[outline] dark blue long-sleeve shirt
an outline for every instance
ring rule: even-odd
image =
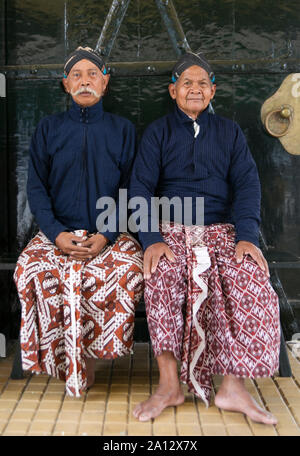
[[[147,200],[149,209],[148,220],[151,216],[150,207],[150,198],[154,196],[172,198],[178,196],[182,202],[184,197],[192,197],[193,205],[193,223],[195,223],[196,205],[196,197],[204,197],[204,224],[223,223],[234,223],[236,230],[236,241],[243,240],[251,242],[258,246],[260,215],[260,184],[256,166],[248,147],[243,133],[238,125],[233,121],[208,112],[208,108],[199,115],[197,122],[200,126],[200,132],[195,139],[194,134],[193,120],[176,106],[173,112],[153,122],[146,130],[143,136],[133,168],[130,187],[130,197],[141,196]],[[163,238],[159,232],[152,232],[139,232],[139,238],[144,250],[153,243],[162,242]]]
[[[39,227],[53,243],[60,232],[78,229],[85,229],[92,233],[97,231],[96,220],[101,210],[95,208],[98,198],[106,196],[113,198],[117,202],[119,188],[126,188],[135,153],[135,143],[136,137],[134,125],[128,120],[110,113],[104,112],[101,101],[90,107],[82,108],[73,101],[69,111],[48,116],[41,120],[36,129],[31,143],[27,190],[29,205]],[[118,230],[103,233],[112,243],[119,234]]]

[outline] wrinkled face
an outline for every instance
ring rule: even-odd
[[[109,75],[104,75],[97,66],[87,59],[83,59],[76,63],[71,69],[66,79],[63,79],[63,83],[66,91],[71,94],[74,101],[78,104],[84,107],[92,106],[100,100],[104,93],[109,80]]]
[[[169,91],[171,98],[175,100],[179,108],[189,116],[195,119],[209,104],[212,98],[214,97],[216,89],[216,85],[212,83],[206,71],[202,68],[196,65],[193,65],[184,71],[180,76],[176,82],[169,85]]]

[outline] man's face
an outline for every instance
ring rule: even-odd
[[[194,65],[185,70],[180,76],[176,82],[169,85],[169,91],[171,98],[175,100],[179,108],[189,116],[195,119],[209,104],[212,98],[214,97],[216,89],[216,85],[212,83],[206,71],[202,68],[196,65]]]
[[[104,93],[109,80],[109,75],[104,75],[98,67],[90,61],[86,59],[83,59],[76,63],[71,69],[66,80],[64,77],[63,82],[64,86],[67,92],[70,93],[74,101],[78,104],[84,107],[92,106],[100,100]]]

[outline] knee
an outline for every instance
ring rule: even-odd
[[[150,286],[151,287],[155,286],[155,288],[165,290],[166,288],[168,289],[178,285],[183,279],[183,275],[182,270],[179,264],[173,263],[169,261],[166,257],[162,257],[160,260],[154,273],[152,273],[150,279],[145,281],[146,286]]]

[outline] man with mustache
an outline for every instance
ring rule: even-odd
[[[184,205],[184,197],[192,200],[193,217],[190,226],[176,219],[174,211],[169,220],[161,220],[160,231],[138,232],[144,252],[145,300],[149,330],[154,354],[158,363],[160,378],[158,388],[148,400],[138,405],[133,412],[137,419],[144,421],[157,417],[166,407],[180,405],[184,400],[177,373],[177,363],[181,363],[181,380],[208,406],[212,390],[211,378],[214,373],[225,377],[215,399],[216,406],[228,410],[242,412],[255,421],[275,425],[276,418],[261,408],[254,400],[245,387],[243,379],[272,376],[278,367],[280,332],[278,299],[270,284],[268,266],[258,246],[260,214],[260,187],[257,169],[240,127],[234,122],[209,112],[209,105],[216,92],[215,77],[210,65],[203,55],[190,52],[181,57],[172,71],[172,82],[169,86],[169,94],[176,103],[174,111],[151,124],[144,133],[133,169],[130,187],[130,196],[145,197],[149,209],[151,197],[179,198]],[[197,197],[204,197],[204,221],[200,224],[196,221]],[[148,227],[157,215],[149,211],[147,215]]]
[[[21,341],[23,368],[35,372],[44,372],[66,381],[67,394],[78,396],[94,383],[94,369],[96,358],[111,359],[128,354],[132,351],[133,337],[134,311],[141,297],[143,284],[142,263],[142,252],[138,243],[130,234],[119,232],[118,219],[115,227],[98,226],[97,219],[102,211],[96,203],[100,197],[109,197],[117,202],[119,189],[126,188],[135,152],[135,128],[129,120],[103,111],[102,101],[109,79],[102,56],[90,48],[79,47],[67,58],[64,68],[63,86],[73,99],[69,111],[49,116],[41,120],[32,138],[27,187],[29,205],[40,230],[19,257],[14,276],[22,306]]]

